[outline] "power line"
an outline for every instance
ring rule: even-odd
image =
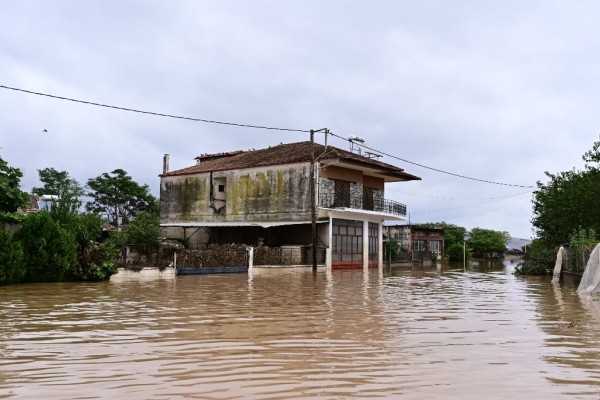
[[[402,191],[392,188],[386,188],[386,192],[391,191],[404,194],[421,197],[434,199],[449,200],[462,200],[460,201],[469,200],[497,200],[509,198],[519,196],[525,194],[533,193],[534,192],[529,190],[527,191],[518,193],[510,195],[491,197],[487,197],[471,198],[472,199],[464,198],[451,197],[433,196],[426,195]]]
[[[357,145],[366,149],[394,159],[437,172],[457,177],[464,179],[485,183],[506,186],[526,188],[534,188],[534,186],[511,184],[499,182],[492,181],[483,179],[475,178],[451,172],[428,166],[421,164],[395,156],[377,149],[372,148],[361,143],[351,142]],[[330,132],[329,134],[336,137],[350,142],[350,140],[348,139]]]
[[[461,221],[466,221],[483,216],[484,215],[492,213],[498,210],[514,204],[519,202],[520,201],[524,199],[520,198],[506,204],[505,204],[493,209],[480,214],[465,218],[463,217],[455,218],[451,218],[448,220]]]
[[[82,100],[33,91],[2,85],[0,85],[0,88],[41,96],[62,100],[101,107],[144,114],[163,117],[199,122],[224,125],[249,128],[281,131],[296,132],[310,133],[310,130],[295,129],[246,124],[237,123],[213,120],[181,116],[135,109],[105,104]]]
[[[523,200],[523,198],[519,198],[515,200],[505,204],[498,207],[484,212],[476,215],[465,218],[466,217],[459,217],[443,219],[446,221],[466,221],[486,215],[492,213],[501,209],[517,203],[522,200]],[[445,211],[443,210],[437,210],[440,211]],[[458,207],[461,208],[465,208],[463,207]],[[411,215],[413,214],[412,212]]]
[[[199,122],[223,125],[259,129],[295,132],[310,133],[310,130],[274,127],[230,122],[189,117],[175,115],[135,109],[82,100],[61,96],[2,85],[0,85],[0,88],[30,94],[56,99],[107,108],[149,115]],[[437,172],[465,179],[491,184],[506,186],[526,188],[533,188],[533,186],[511,184],[470,177],[428,166],[404,159],[370,147],[363,144],[354,143],[366,149],[394,159]],[[351,141],[330,131],[327,133],[342,140]]]
[[[505,200],[501,198],[497,199],[478,203],[461,206],[449,208],[434,210],[411,212],[411,214],[419,214],[432,213],[450,211],[454,210],[467,208],[481,205],[493,203],[500,200]],[[515,201],[519,201],[523,199],[522,198],[520,198]],[[527,193],[521,193],[520,196],[525,194]],[[512,197],[516,197],[514,196],[509,196]]]

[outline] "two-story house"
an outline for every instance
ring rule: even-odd
[[[189,248],[197,248],[207,243],[242,243],[254,245],[260,242],[270,246],[312,244],[312,223],[310,187],[311,158],[315,155],[316,216],[318,244],[327,249],[327,267],[365,267],[382,263],[382,224],[384,220],[399,221],[406,219],[406,206],[384,198],[384,183],[421,179],[399,168],[359,154],[334,147],[315,144],[311,154],[311,142],[306,142],[283,144],[264,149],[199,155],[196,165],[174,171],[168,171],[168,159],[161,175],[160,206],[161,229],[167,236],[184,241]]]
[[[412,261],[429,261],[433,258],[436,260],[442,260],[445,256],[445,246],[444,229],[440,228],[423,225],[388,225],[383,227],[384,231],[384,236],[391,240],[396,241],[399,245],[402,252],[412,252]]]

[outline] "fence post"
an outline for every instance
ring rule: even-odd
[[[248,250],[248,267],[250,271],[253,267],[253,262],[254,248],[251,246],[247,248]]]

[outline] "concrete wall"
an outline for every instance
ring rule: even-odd
[[[325,168],[320,169],[319,174],[320,177],[325,178],[348,181],[351,182],[363,183],[363,175],[362,171],[339,167],[334,166],[330,166]]]
[[[192,222],[237,222],[250,221],[257,222],[310,220],[309,163],[263,168],[216,172],[193,175],[165,177],[161,178],[160,204],[161,214],[161,223]],[[211,200],[211,180],[213,185],[217,182],[225,182],[226,189],[225,202],[215,199],[216,192],[213,186],[213,195]]]
[[[333,166],[324,168],[320,169],[319,174],[320,178],[327,178],[333,180],[342,180],[356,183],[364,186],[383,191],[385,183],[383,179],[366,175],[363,175],[363,171]]]

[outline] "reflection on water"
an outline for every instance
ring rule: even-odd
[[[596,399],[600,390],[600,301],[596,296],[579,297],[572,288],[553,287],[549,278],[519,278],[512,275],[513,264],[500,262],[402,270],[339,271],[314,273],[309,269],[255,269],[251,274],[176,277],[172,271],[121,272],[108,282],[19,285],[0,288],[0,398],[91,399],[158,399],[181,398],[213,399],[366,398],[494,398],[515,397]]]

